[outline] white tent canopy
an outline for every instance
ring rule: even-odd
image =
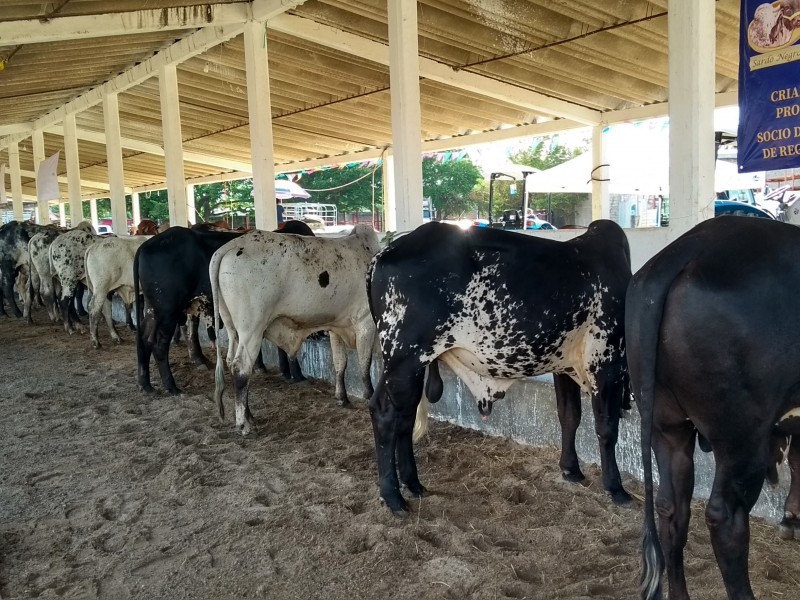
[[[627,195],[669,195],[669,183],[668,126],[662,120],[638,125],[628,124],[612,128],[604,134],[608,168],[595,170],[596,175],[609,178],[609,193]],[[588,151],[566,162],[546,170],[528,176],[526,188],[529,192],[591,193],[591,181],[593,174],[592,153]],[[764,183],[764,173],[739,174],[735,164],[718,160],[716,164],[715,181],[715,190],[762,188]]]

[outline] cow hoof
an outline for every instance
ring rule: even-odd
[[[149,384],[144,385],[140,384],[140,386],[141,390],[145,393],[150,394],[154,393],[154,388]]]
[[[265,366],[260,365],[254,367],[253,371],[260,374],[266,374],[267,370]]]
[[[121,338],[115,338],[113,340],[116,345],[122,345],[122,341]]]
[[[415,484],[409,484],[405,483],[403,484],[412,496],[416,498],[420,498],[429,495],[427,488],[418,482]]]
[[[779,525],[778,531],[778,535],[781,540],[789,541],[794,539],[796,534],[794,526],[782,522]]]
[[[573,483],[579,483],[585,480],[584,474],[578,469],[576,470],[562,470],[562,476],[564,480]]]
[[[387,500],[384,496],[380,496],[381,503],[387,506],[395,516],[402,517],[407,517],[410,512],[408,504],[400,494],[397,494],[393,499]]]
[[[199,371],[203,371],[206,372],[210,370],[209,366],[202,362],[197,362],[199,363],[195,363],[195,370]]]
[[[337,406],[344,408],[347,408],[351,406],[351,404],[348,398],[346,397],[341,399],[337,399],[337,403],[336,401]]]
[[[101,347],[100,343],[97,341],[93,340],[91,343],[92,347],[99,350]]]
[[[624,489],[620,488],[619,490],[611,491],[608,493],[611,495],[612,501],[615,505],[619,506],[623,506],[628,504],[632,501],[632,497]]]
[[[167,388],[167,393],[173,396],[178,396],[182,394],[183,393],[181,389],[177,387],[173,387],[175,388]]]

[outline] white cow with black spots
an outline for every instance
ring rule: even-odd
[[[349,235],[338,238],[307,237],[260,231],[247,234],[227,243],[214,253],[209,268],[213,294],[217,336],[222,322],[229,335],[228,360],[234,383],[236,428],[244,434],[250,433],[253,421],[248,405],[249,379],[264,336],[294,359],[307,335],[321,330],[329,331],[336,377],[336,398],[341,406],[348,403],[344,380],[347,356],[345,347],[355,348],[358,354],[359,370],[366,397],[370,396],[373,389],[369,373],[375,337],[375,325],[370,314],[364,283],[369,263],[381,247],[375,232],[369,225],[357,225]],[[221,351],[218,346],[217,354],[215,398],[223,419],[222,395],[224,384]]]
[[[405,512],[409,507],[398,489],[401,481],[415,497],[426,492],[417,475],[412,440],[415,412],[421,400],[426,366],[429,373],[425,391],[430,402],[438,401],[443,391],[437,363],[443,361],[462,379],[476,399],[478,410],[485,419],[515,380],[553,372],[562,432],[561,474],[569,481],[583,480],[575,448],[575,434],[581,418],[581,392],[591,395],[600,450],[604,486],[615,502],[622,503],[630,499],[621,482],[615,456],[619,416],[624,403],[629,403],[623,339],[625,291],[631,276],[629,246],[623,230],[612,221],[596,221],[582,235],[567,242],[478,227],[466,231],[441,223],[429,223],[396,240],[373,259],[368,279],[368,293],[382,351],[384,371],[369,402],[377,450],[381,497],[393,512]]]
[[[77,330],[83,332],[84,328],[77,316],[69,310],[80,285],[85,285],[85,252],[88,247],[104,238],[95,234],[91,231],[75,228],[57,237],[50,245],[48,250],[51,271],[59,280],[61,287],[59,303],[65,331],[71,334]]]

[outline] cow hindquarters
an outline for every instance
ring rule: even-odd
[[[408,505],[400,492],[400,481],[406,486],[414,497],[423,496],[426,490],[419,480],[413,450],[412,434],[417,406],[422,393],[424,369],[420,368],[413,370],[403,364],[400,368],[391,371],[387,368],[371,398],[369,404],[375,442],[379,476],[380,498],[394,513],[407,513]]]

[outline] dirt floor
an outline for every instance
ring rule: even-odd
[[[336,407],[328,383],[316,382],[291,386],[274,376],[256,376],[250,400],[260,430],[247,440],[233,433],[231,422],[219,423],[210,399],[214,374],[189,368],[184,345],[172,350],[177,380],[186,392],[180,397],[142,394],[137,387],[133,334],[121,331],[125,344],[115,347],[101,331],[102,351],[91,350],[88,335],[69,337],[39,312],[32,328],[20,320],[0,319],[0,448],[0,594],[4,598],[212,599],[221,598],[322,599],[620,599],[638,598],[639,541],[642,517],[641,505],[614,508],[598,486],[599,469],[586,466],[587,486],[565,484],[559,477],[556,450],[539,450],[438,423],[416,451],[422,479],[434,494],[412,504],[413,513],[405,519],[392,516],[378,501],[372,432],[364,401],[347,410]],[[752,520],[751,575],[758,598],[800,599],[800,542],[779,541],[774,524]],[[695,507],[687,552],[689,586],[695,600],[725,597],[699,504]],[[641,496],[642,487],[628,480],[628,489]]]

